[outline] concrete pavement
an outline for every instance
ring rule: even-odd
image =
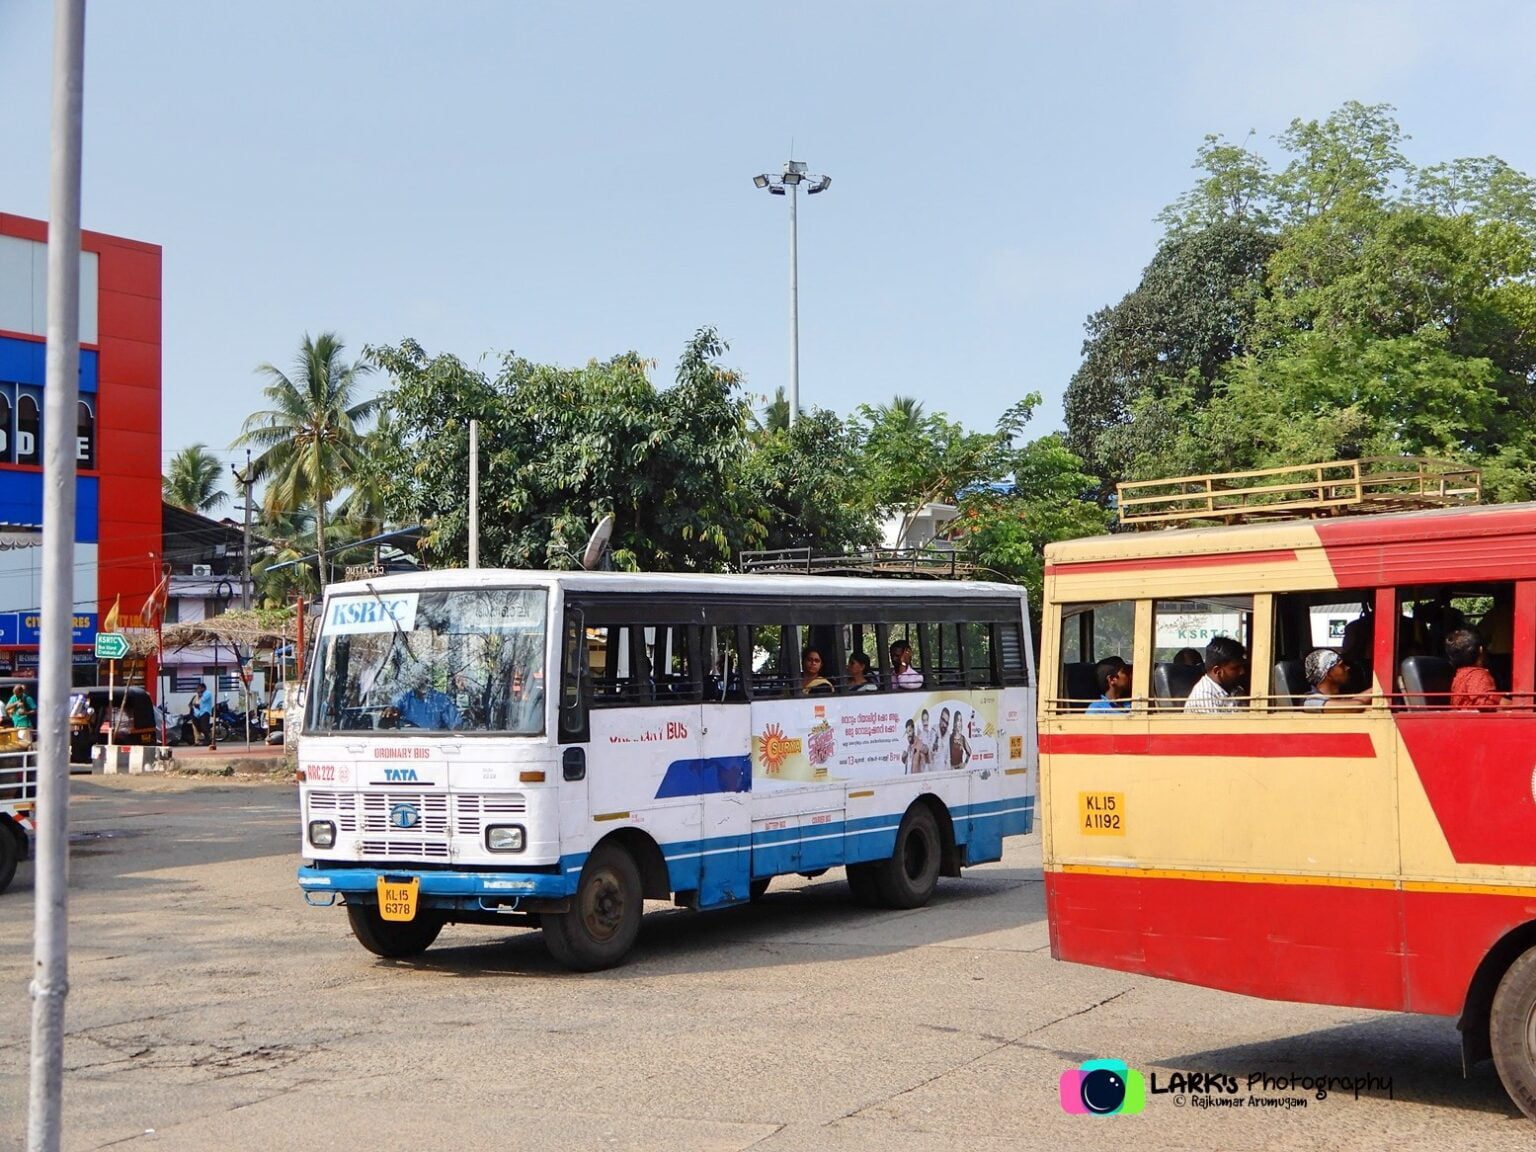
[[[1051,961],[1036,841],[1014,842],[1005,860],[943,884],[931,906],[911,912],[873,912],[851,906],[839,870],[813,881],[779,881],[760,905],[702,915],[661,907],[647,917],[634,961],[615,972],[575,977],[551,962],[536,931],[452,926],[419,962],[381,962],[352,941],[342,911],[306,908],[293,882],[299,824],[292,785],[103,777],[75,780],[72,961],[66,1148],[287,1149],[305,1144],[342,1149],[976,1149],[1369,1148],[1529,1148],[1536,1133],[1512,1108],[1487,1065],[1463,1081],[1452,1021],[1259,1001]],[[1087,1057],[1119,1057],[1166,1085],[1174,1072],[1388,1076],[1394,1098],[1271,1092],[1308,1101],[1282,1110],[1220,1111],[1158,1093],[1138,1117],[1065,1116],[1057,1103],[1060,1074]],[[32,873],[29,865],[0,901],[0,1150],[20,1149],[24,1125]]]

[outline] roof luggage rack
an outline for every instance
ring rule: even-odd
[[[1168,526],[1178,523],[1213,521],[1230,524],[1267,519],[1289,519],[1416,510],[1476,504],[1481,500],[1481,471],[1475,468],[1435,458],[1403,456],[1366,458],[1287,467],[1121,483],[1116,486],[1119,521],[1122,526]]]
[[[970,579],[976,567],[958,552],[944,550],[879,548],[845,554],[816,556],[809,547],[770,550],[742,551],[739,556],[740,570],[745,573],[770,573],[831,576],[850,576],[934,579]]]

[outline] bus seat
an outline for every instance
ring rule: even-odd
[[[1072,662],[1064,664],[1063,693],[1069,710],[1082,711],[1086,709],[1089,703],[1098,699],[1103,694],[1098,685],[1096,673],[1096,664],[1092,662]]]
[[[1203,667],[1192,665],[1159,663],[1154,665],[1152,679],[1152,695],[1154,699],[1154,707],[1165,710],[1180,709],[1194,687],[1205,674]]]
[[[1272,670],[1271,693],[1277,706],[1294,708],[1302,705],[1304,697],[1308,694],[1310,686],[1306,680],[1304,662],[1297,659],[1283,659],[1275,663]]]
[[[1406,707],[1418,709],[1448,706],[1450,689],[1453,677],[1453,671],[1448,661],[1437,657],[1425,656],[1411,656],[1402,661],[1400,668]]]

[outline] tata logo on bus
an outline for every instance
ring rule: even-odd
[[[407,830],[415,828],[420,824],[420,812],[414,805],[407,803],[400,803],[391,807],[389,814],[389,823],[394,829]]]
[[[356,634],[400,631],[411,631],[414,627],[418,598],[417,592],[391,595],[340,596],[330,601],[325,618],[325,630],[332,634]]]
[[[412,768],[383,768],[385,781],[394,783],[419,782],[419,778],[416,769]]]

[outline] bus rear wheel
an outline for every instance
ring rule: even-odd
[[[395,959],[411,957],[424,952],[436,939],[445,923],[443,915],[420,908],[412,921],[387,921],[382,918],[377,905],[352,903],[347,905],[349,923],[355,937],[366,950],[381,957]]]
[[[1490,1037],[1493,1059],[1501,1080],[1511,1098],[1527,1117],[1536,1119],[1536,948],[1531,948],[1521,955],[1503,976],[1495,993],[1490,1018]]]
[[[936,819],[926,806],[918,805],[909,809],[901,822],[891,857],[878,865],[874,875],[880,898],[885,906],[896,909],[912,909],[927,903],[935,891],[941,864],[941,841]]]
[[[629,852],[614,844],[603,844],[593,851],[583,868],[570,912],[545,914],[540,918],[547,947],[555,959],[564,966],[579,971],[597,971],[621,964],[637,938],[644,906],[639,869]]]

